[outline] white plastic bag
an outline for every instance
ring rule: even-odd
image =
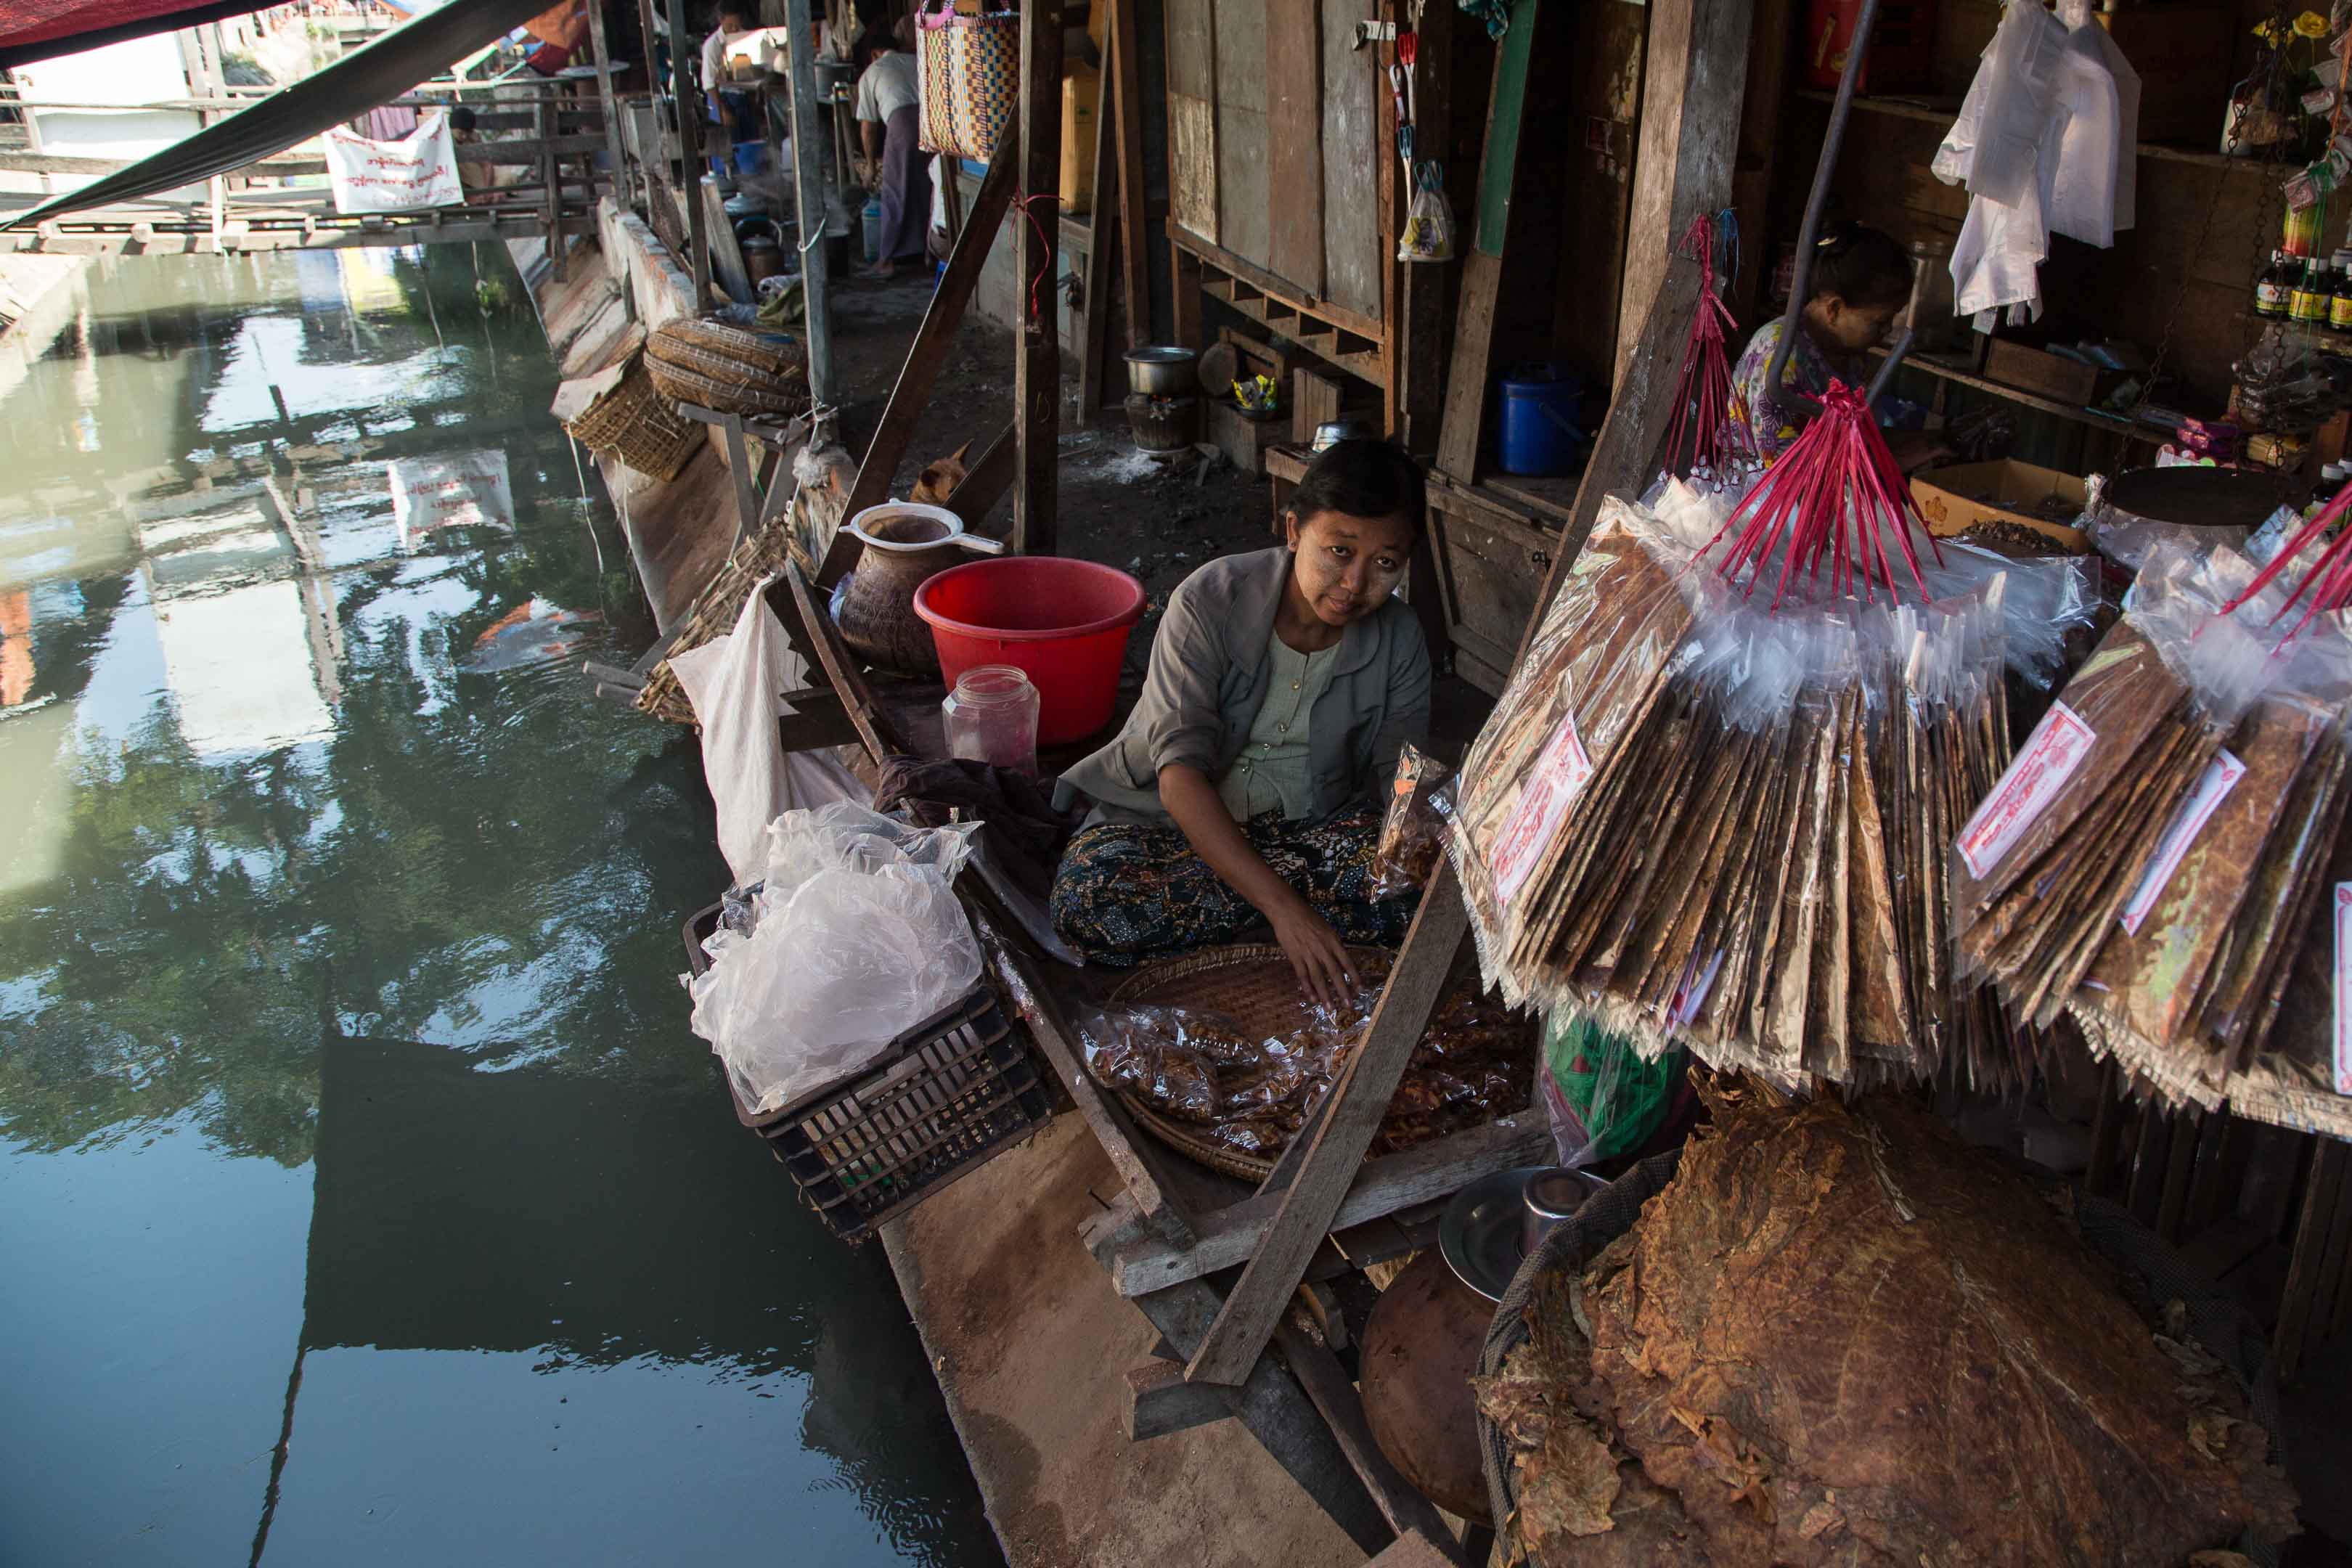
[[[759,879],[765,869],[770,824],[785,812],[862,795],[855,778],[829,753],[784,752],[776,719],[792,711],[780,694],[809,685],[806,661],[792,649],[781,623],[767,604],[764,581],[748,597],[733,630],[695,649],[675,655],[668,661],[701,726],[705,777],[716,805],[719,843],[739,889]]]
[[[978,824],[919,830],[845,801],[812,811],[788,811],[772,825],[766,860],[770,880],[758,898],[759,920],[748,937],[723,929],[705,943],[715,962],[688,986],[694,1000],[692,1026],[725,1062],[745,1100],[759,1111],[771,1111],[865,1068],[900,1034],[959,1001],[981,978],[978,943],[950,885],[970,854]]]
[[[1433,160],[1421,163],[1397,251],[1399,262],[1440,262],[1451,259],[1455,252],[1455,220],[1444,191],[1441,168]]]

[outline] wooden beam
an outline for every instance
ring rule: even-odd
[[[2326,1244],[2331,1232],[2347,1162],[2352,1162],[2352,1146],[2323,1134],[2317,1137],[2306,1180],[2272,1346],[2280,1383],[2290,1383],[2295,1377],[2313,1338],[2315,1301],[2323,1276],[2330,1272]]]
[[[1061,125],[1062,0],[1032,0],[1020,13],[1020,195],[1024,209],[1034,220],[1016,223],[1015,273],[1022,315],[1015,340],[1014,399],[1018,449],[1011,547],[1015,552],[1050,554],[1056,551],[1060,367],[1055,230],[1034,208],[1041,200],[1050,216],[1059,184]]]
[[[593,64],[595,69],[599,103],[604,124],[606,149],[616,190],[625,191],[627,174],[618,109],[613,84],[613,74],[603,5],[592,4],[587,6]]]
[[[1370,1018],[1367,1033],[1329,1091],[1330,1102],[1298,1174],[1283,1196],[1281,1208],[1186,1372],[1191,1380],[1236,1385],[1247,1378],[1313,1256],[1342,1206],[1413,1049],[1420,1041],[1458,952],[1468,936],[1467,913],[1450,861],[1440,860]]]
[[[1788,104],[1787,89],[1791,83],[1787,66],[1794,34],[1795,0],[1755,0],[1738,145],[1732,178],[1733,199],[1743,237],[1754,237],[1742,249],[1740,275],[1729,279],[1726,298],[1738,320],[1752,321],[1767,300],[1770,258],[1761,239],[1769,232],[1769,208],[1778,146]]]
[[[1170,1163],[1177,1157],[1138,1132],[1120,1107],[1105,1095],[1087,1072],[1055,1002],[1033,964],[1009,942],[1002,944],[1004,957],[1036,1005],[1030,1021],[1034,1040],[1117,1171],[1143,1224],[1171,1245],[1186,1248],[1196,1239],[1193,1228],[1175,1194],[1178,1183]]]
[[[686,0],[667,0],[673,69],[673,93],[678,126],[680,171],[690,255],[685,258],[691,275],[698,310],[708,307],[710,272],[707,222],[701,195],[703,177],[699,112],[701,100],[689,74]],[[813,323],[818,319],[821,306],[820,270],[812,269],[805,293],[808,320]],[[796,39],[806,30],[805,0],[797,0],[793,28]],[[815,332],[811,325],[812,385],[815,385]],[[796,55],[806,48],[805,44],[797,44]]]
[[[1265,297],[1284,312],[1315,318],[1318,323],[1356,334],[1375,344],[1385,341],[1388,327],[1380,321],[1327,300],[1307,298],[1297,287],[1255,263],[1172,222],[1166,226],[1171,243],[1226,275],[1244,289]],[[1393,159],[1392,149],[1383,154]]]
[[[1392,359],[1400,426],[1395,434],[1410,451],[1431,455],[1437,449],[1444,399],[1445,348],[1454,267],[1442,263],[1396,263],[1399,273]],[[1453,138],[1452,92],[1457,6],[1425,6],[1421,15],[1415,77],[1415,148],[1421,159],[1447,158]]]
[[[1331,1352],[1286,1321],[1276,1329],[1276,1342],[1292,1373],[1330,1428],[1338,1445],[1376,1505],[1400,1537],[1415,1533],[1451,1542],[1451,1532],[1434,1504],[1405,1480],[1380,1448],[1369,1428],[1360,1394]],[[1448,1551],[1443,1560],[1459,1564],[1458,1555]]]
[[[1590,533],[1604,498],[1612,493],[1638,495],[1654,466],[1669,425],[1689,314],[1696,303],[1699,273],[1695,262],[1675,261],[1658,292],[1613,395],[1577,492],[1572,515],[1562,527],[1545,581],[1515,655],[1514,666],[1522,659],[1564,573]]]
[[[1437,468],[1465,484],[1475,481],[1483,447],[1488,385],[1496,349],[1495,339],[1496,310],[1504,279],[1504,259],[1520,165],[1519,152],[1531,63],[1538,36],[1562,5],[1560,0],[1528,0],[1517,8],[1496,54],[1475,202],[1460,251],[1463,263],[1455,330],[1437,449]]]
[[[948,498],[945,507],[963,521],[968,530],[980,532],[979,523],[1013,486],[1018,452],[1017,434],[1010,423],[990,443],[978,462],[971,468]]]
[[[1428,1144],[1367,1162],[1329,1223],[1335,1236],[1447,1195],[1481,1176],[1540,1161],[1549,1145],[1549,1118],[1539,1107]],[[1256,1249],[1281,1211],[1286,1183],[1196,1220],[1197,1238],[1188,1247],[1145,1241],[1121,1250],[1109,1265],[1114,1287],[1121,1296],[1141,1295],[1245,1262]]]
[[[1172,316],[1171,342],[1174,346],[1202,348],[1202,301],[1206,281],[1203,266],[1199,258],[1174,240],[1175,225],[1169,226]]]
[[[1615,380],[1621,376],[1665,269],[1664,259],[1696,215],[1717,211],[1730,205],[1748,69],[1753,0],[1650,0],[1646,62],[1621,298]]]
[[[869,443],[844,510],[845,519],[889,499],[889,487],[938,378],[997,233],[1012,205],[1019,170],[1012,158],[1001,156],[992,162],[911,345]],[[858,543],[845,531],[837,535],[819,572],[817,585],[828,589],[855,562]]]
[[[1325,290],[1322,114],[1322,5],[1280,3],[1265,7],[1265,125],[1269,270],[1316,298]],[[1382,155],[1393,142],[1393,136],[1379,142],[1374,153],[1381,169],[1393,168],[1393,158]]]
[[[1088,240],[1083,271],[1082,329],[1077,352],[1080,368],[1079,419],[1081,426],[1092,423],[1108,386],[1120,384],[1110,373],[1109,309],[1113,293],[1118,230],[1113,216],[1118,209],[1114,196],[1119,174],[1115,151],[1114,118],[1108,103],[1111,79],[1107,68],[1097,75],[1097,89],[1091,162],[1093,182],[1087,226]]]
[[[1115,122],[1119,203],[1118,251],[1126,323],[1125,342],[1130,350],[1149,344],[1152,327],[1148,267],[1148,194],[1144,184],[1142,108],[1136,50],[1135,0],[1106,0],[1111,8],[1107,38],[1111,52],[1106,81]]]
[[[725,211],[724,200],[715,182],[705,182],[700,188],[710,239],[710,250],[720,285],[734,300],[743,303],[755,303],[753,286],[740,246]]]
[[[1353,1471],[1329,1429],[1287,1368],[1272,1358],[1261,1358],[1242,1386],[1215,1390],[1240,1423],[1363,1552],[1368,1554],[1384,1549],[1394,1533]],[[1220,1310],[1220,1294],[1204,1281],[1193,1281],[1138,1300],[1136,1304],[1178,1355],[1189,1354],[1199,1343]],[[1130,1217],[1122,1226],[1097,1227],[1091,1237],[1097,1256],[1136,1235],[1137,1222]]]
[[[809,0],[785,0],[798,231],[803,247],[799,258],[803,279],[805,337],[808,345],[811,395],[818,405],[835,402],[829,273],[824,244],[809,245],[811,237],[824,233],[827,220],[827,190],[823,169]],[[830,587],[831,582],[821,577],[819,586]]]
[[[1197,1385],[1185,1383],[1181,1363],[1156,1358],[1125,1373],[1120,1414],[1122,1429],[1130,1442],[1141,1441],[1232,1418],[1234,1413],[1223,1391],[1211,1385]]]

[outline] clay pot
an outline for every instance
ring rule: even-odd
[[[1495,1308],[1459,1281],[1436,1247],[1421,1253],[1383,1293],[1366,1323],[1360,1348],[1360,1387],[1367,1426],[1381,1451],[1409,1483],[1446,1510],[1476,1522],[1492,1523],[1479,1454],[1475,1404],[1469,1379],[1475,1372]]]
[[[942,508],[909,502],[888,502],[859,511],[846,526],[862,546],[855,571],[847,580],[837,619],[844,641],[877,666],[904,674],[939,678],[940,668],[929,627],[913,612],[914,593],[930,577],[966,560],[968,553],[1000,554],[1005,548],[1002,542],[967,533],[961,519]]]

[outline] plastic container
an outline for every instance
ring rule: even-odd
[[[1142,583],[1125,572],[1097,563],[1061,557],[1010,556],[950,568],[925,581],[914,598],[915,612],[930,626],[945,680],[953,683],[978,665],[1012,665],[1029,677],[1039,697],[1038,743],[1051,747],[1080,740],[1105,727],[1111,716],[1128,640],[1146,602]]]
[[[1497,465],[1507,473],[1528,477],[1556,476],[1572,470],[1588,439],[1579,425],[1583,395],[1582,383],[1550,364],[1525,366],[1498,382]]]
[[[739,180],[750,176],[765,174],[770,167],[768,144],[763,141],[753,140],[735,142],[730,151],[735,173]]]
[[[862,211],[862,237],[865,258],[869,263],[879,262],[882,241],[882,211],[878,197],[868,199]]]
[[[1022,669],[1009,665],[982,665],[965,670],[942,705],[949,755],[1036,775],[1036,747],[1040,703],[1037,689]]]

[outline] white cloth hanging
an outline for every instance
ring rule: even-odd
[[[1989,331],[2004,308],[2012,324],[2040,317],[2038,274],[2053,232],[2106,247],[2119,226],[2129,226],[2134,205],[2138,79],[2082,0],[2064,0],[2063,19],[2027,1],[2008,5],[1956,119],[1930,165],[1940,180],[1967,186],[1972,200],[1951,258],[1956,313],[1973,316],[1979,330]]]

